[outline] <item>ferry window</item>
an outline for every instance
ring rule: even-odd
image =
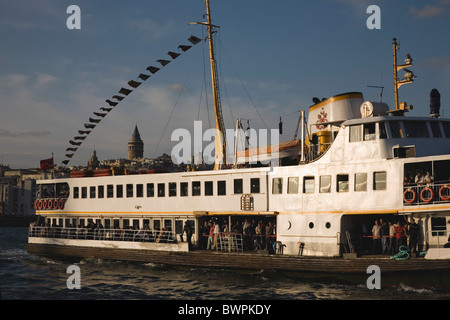
[[[81,197],[83,198],[87,198],[87,187],[82,187],[81,190]]]
[[[434,138],[442,138],[442,135],[440,129],[439,122],[431,121],[430,124],[432,132]]]
[[[166,230],[167,231],[172,231],[172,220],[166,219],[164,219],[164,227]]]
[[[107,185],[107,198],[113,198],[113,185]]]
[[[450,178],[450,160],[441,160],[437,161],[433,161],[433,171],[434,181],[438,182],[439,181],[448,181]]]
[[[427,122],[415,121],[404,121],[405,132],[407,138],[428,138],[429,136],[428,129],[426,123]]]
[[[444,131],[446,138],[450,138],[450,122],[442,122],[442,123],[444,130]]]
[[[362,136],[361,125],[353,125],[351,126],[350,127],[350,142],[357,142],[362,141]]]
[[[105,219],[104,222],[104,228],[106,229],[110,229],[111,227],[111,220],[109,219]]]
[[[260,179],[258,178],[251,178],[250,181],[250,193],[260,193]]]
[[[69,196],[70,187],[69,186],[67,183],[57,183],[56,186],[56,193],[57,197],[64,198],[62,199],[67,199]]]
[[[158,218],[157,220],[153,220],[153,228],[156,230],[160,230],[161,226],[161,222]]]
[[[193,181],[192,184],[192,196],[200,196],[201,194],[201,186],[199,181]]]
[[[368,141],[375,140],[375,123],[367,123],[363,125],[364,139],[364,141]]]
[[[374,182],[373,189],[376,190],[386,190],[386,181],[387,173],[385,172],[374,172]]]
[[[443,236],[446,230],[446,218],[444,217],[431,217],[431,224],[432,236]]]
[[[330,193],[331,191],[331,175],[324,175],[319,177],[319,192],[322,193]]]
[[[133,227],[137,229],[141,228],[140,227],[140,223],[138,222],[141,222],[137,219],[133,219]]]
[[[147,183],[146,188],[147,186],[147,197],[154,197],[154,183]]]
[[[349,188],[349,181],[348,174],[339,174],[341,175],[337,175],[337,192],[348,192]]]
[[[183,196],[188,196],[188,183],[186,182],[181,182],[180,185],[180,196],[185,197]]]
[[[91,186],[90,189],[90,198],[96,198],[96,188],[95,186]]]
[[[401,126],[399,121],[389,121],[389,124],[392,138],[403,138],[404,136]]]
[[[212,196],[213,194],[213,182],[211,181],[205,181],[205,196]]]
[[[126,187],[126,196],[127,198],[132,197],[133,197],[133,184],[127,184]]]
[[[387,139],[387,131],[385,122],[380,122],[379,125],[379,138],[382,139]]]
[[[314,189],[315,179],[314,177],[304,177],[303,180],[303,193],[314,193]]]
[[[149,228],[150,226],[150,220],[148,219],[143,219],[143,224],[144,228]]]
[[[79,197],[79,187],[74,187],[73,190],[73,197],[74,199],[78,199]]]
[[[120,228],[120,220],[118,219],[114,219],[113,222],[113,227],[116,228]]]
[[[100,186],[98,186],[98,198],[104,198],[104,186],[102,185]]]
[[[121,227],[125,228],[128,228],[130,226],[130,222],[129,219],[123,219],[122,224],[124,225]]]
[[[296,194],[298,193],[299,179],[298,177],[289,177],[288,180],[288,191],[287,189],[288,194]]]
[[[243,179],[234,179],[234,194],[242,194],[243,192]]]
[[[116,197],[118,198],[122,198],[123,196],[123,185],[117,185],[116,188]]]
[[[158,186],[158,197],[165,197],[165,184],[163,183],[158,183],[157,188]]]
[[[226,195],[226,181],[222,180],[221,181],[217,181],[217,189],[218,195]]]
[[[356,192],[363,191],[367,191],[367,173],[356,173],[355,176],[355,180],[354,191],[358,191]]]
[[[136,187],[136,196],[139,197],[143,197],[143,184],[137,184]]]
[[[169,185],[169,197],[176,197],[177,193],[177,187],[176,189],[177,184],[174,182],[170,182]]]
[[[273,178],[272,187],[272,194],[282,194],[282,188],[283,178]]]

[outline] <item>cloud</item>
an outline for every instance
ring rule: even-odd
[[[128,23],[128,29],[136,29],[140,34],[144,34],[148,37],[150,37],[154,40],[160,39],[168,36],[174,32],[177,28],[175,22],[172,20],[167,21],[165,24],[160,24],[150,19],[141,19],[137,20],[133,20]]]
[[[422,63],[425,65],[425,66],[436,69],[442,69],[448,66],[450,66],[450,57],[432,57],[427,59]]]
[[[446,0],[443,0],[438,3],[432,5],[428,4],[421,8],[414,7],[410,7],[409,9],[409,13],[413,16],[417,18],[432,18],[440,16],[450,14],[449,9],[450,1]]]

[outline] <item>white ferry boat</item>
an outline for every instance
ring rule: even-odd
[[[415,79],[411,73],[403,80],[398,80],[397,71],[411,65],[410,57],[401,65],[397,65],[397,44],[394,38],[393,45],[396,107],[392,110],[383,102],[365,101],[362,92],[350,92],[336,95],[320,101],[316,98],[309,110],[308,119],[302,119],[302,134],[300,139],[285,143],[285,147],[296,147],[298,161],[295,165],[234,168],[220,167],[224,154],[224,140],[216,138],[216,166],[214,170],[171,173],[151,172],[129,175],[115,175],[108,170],[86,176],[37,181],[38,195],[35,202],[36,212],[42,219],[30,228],[27,250],[32,253],[65,257],[91,257],[152,262],[183,266],[339,272],[365,272],[368,265],[376,264],[386,271],[440,269],[450,269],[447,227],[450,221],[450,119],[440,118],[438,110],[433,110],[429,117],[406,117],[409,106],[398,102],[398,87]],[[371,255],[374,241],[372,230],[375,219],[396,224],[409,224],[414,219],[418,229],[416,253],[407,251],[406,243],[385,255]],[[207,4],[207,22],[201,23],[208,26],[217,132],[223,132],[213,47],[209,0]],[[433,180],[410,181],[420,172],[424,176],[431,174]],[[209,234],[209,223],[218,225],[215,234]],[[395,239],[389,233],[379,236],[389,242]],[[265,232],[258,234],[255,230],[258,224],[264,225]]]

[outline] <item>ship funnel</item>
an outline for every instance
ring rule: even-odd
[[[440,116],[439,112],[440,108],[440,94],[438,90],[436,89],[432,89],[430,93],[430,117],[439,118]]]

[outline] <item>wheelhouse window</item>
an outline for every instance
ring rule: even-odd
[[[201,188],[200,181],[193,181],[192,184],[192,196],[200,196],[201,194]]]
[[[219,196],[222,195],[226,195],[226,181],[224,180],[220,180],[222,181],[217,181],[217,191]]]
[[[402,129],[399,121],[389,121],[389,125],[391,133],[392,138],[404,138],[403,130]]]
[[[349,127],[350,134],[349,141],[352,142],[358,142],[362,141],[362,129],[361,125],[353,125]]]
[[[260,193],[260,179],[258,178],[251,178],[250,181],[250,193]]]
[[[205,196],[212,196],[213,194],[213,182],[211,181],[205,181]]]
[[[243,192],[243,179],[234,179],[234,194],[242,194]]]
[[[442,122],[442,124],[446,138],[450,138],[450,122]]]
[[[363,191],[367,191],[367,173],[356,173],[355,176],[355,180],[354,191],[358,192]]]
[[[303,193],[309,194],[314,193],[315,178],[310,176],[307,176],[303,178]]]
[[[442,134],[440,128],[439,122],[433,121],[431,121],[430,124],[431,130],[434,138],[442,138]]]
[[[380,122],[379,125],[379,138],[382,139],[387,139],[387,131],[385,122]]]
[[[299,178],[297,177],[289,177],[288,180],[288,194],[297,194],[298,192],[299,182]]]
[[[375,129],[375,123],[367,123],[363,125],[364,141],[368,141],[375,140],[376,136]]]
[[[373,188],[375,190],[386,190],[387,186],[387,173],[385,172],[374,172],[374,176],[373,183],[374,183]]]
[[[319,177],[319,192],[322,193],[330,193],[331,191],[331,175],[324,175]]]
[[[405,121],[403,122],[405,129],[406,137],[409,138],[428,138],[429,136],[428,128],[427,127],[426,122],[420,121]]]
[[[283,178],[273,178],[272,185],[272,194],[282,194],[282,188]]]
[[[349,190],[349,179],[348,174],[340,174],[338,175],[337,176],[337,192],[348,192]]]

